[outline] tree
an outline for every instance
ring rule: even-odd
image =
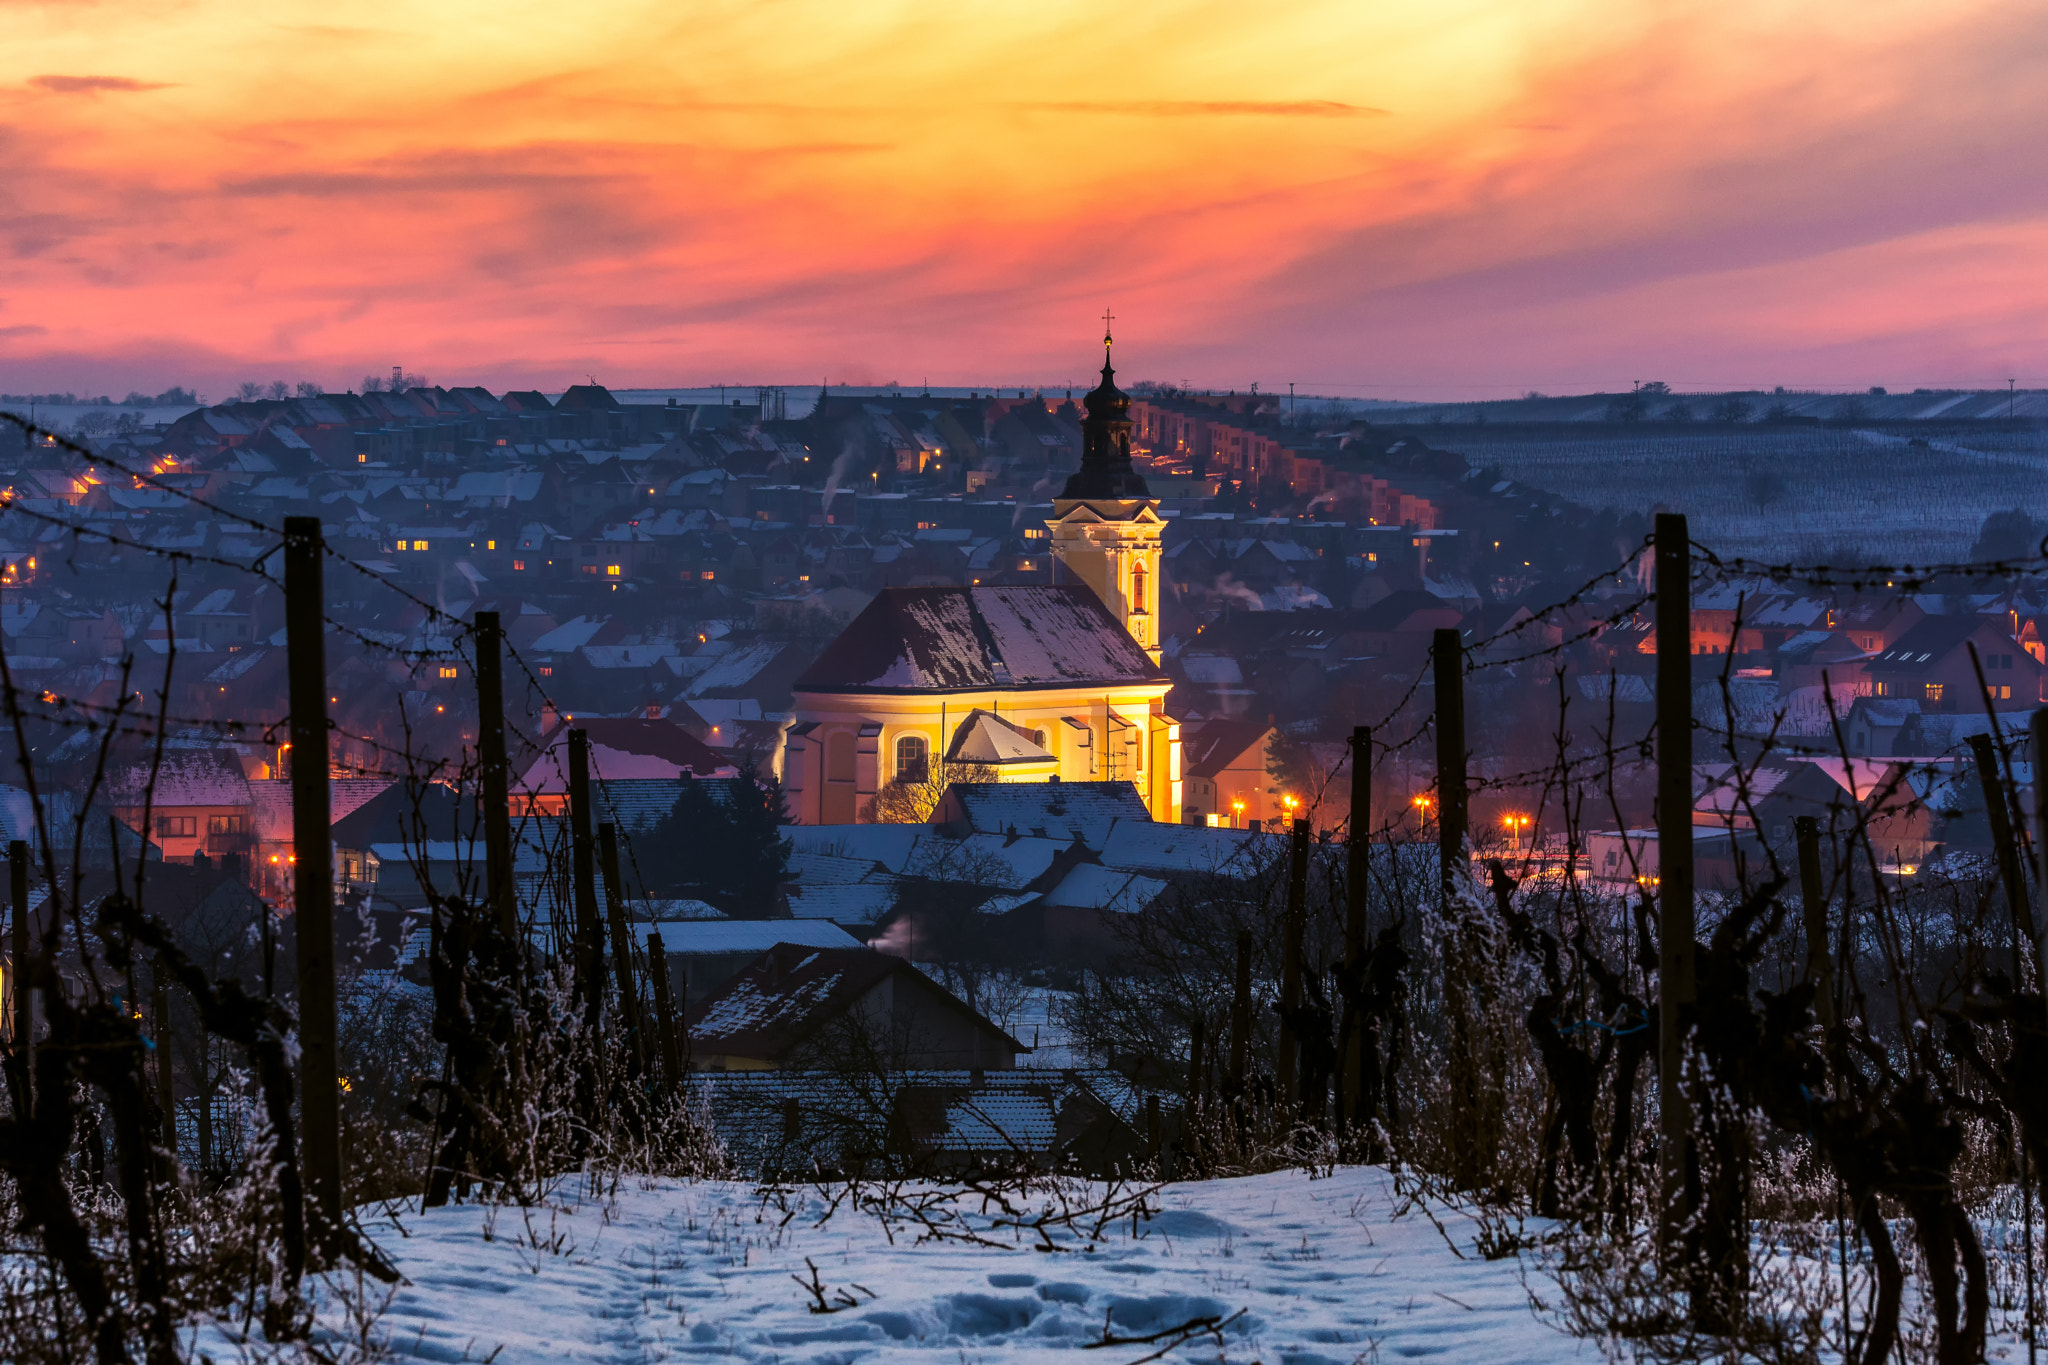
[[[1748,421],[1752,415],[1753,407],[1748,401],[1738,396],[1729,395],[1714,406],[1712,413],[1713,420],[1726,424],[1733,425]]]
[[[253,381],[244,381],[237,387],[237,397],[242,401],[257,401],[263,396],[263,387],[260,383]]]
[[[1970,552],[1971,561],[1984,562],[2028,559],[2039,555],[2042,538],[2048,528],[2018,509],[1992,512],[1982,522],[1979,535]]]
[[[367,393],[383,392],[385,381],[381,376],[365,376],[361,383],[362,392]]]
[[[868,820],[880,823],[926,823],[940,803],[947,788],[954,782],[994,782],[1000,780],[1000,771],[991,765],[941,759],[927,762],[922,769],[884,785],[870,801]]]
[[[635,858],[654,891],[704,900],[725,913],[755,918],[773,916],[779,910],[778,889],[786,874],[791,845],[778,831],[788,820],[783,809],[779,781],[742,778],[719,782],[687,779],[673,809],[650,829]]]
[[[307,381],[299,381],[295,387],[295,396],[302,399],[321,397],[323,390],[319,384]]]
[[[291,387],[283,380],[272,381],[267,390],[267,397],[273,400],[283,400],[291,395]]]
[[[1746,499],[1756,506],[1760,513],[1781,499],[1787,490],[1787,485],[1782,475],[1774,467],[1759,465],[1750,468],[1746,474],[1744,486]]]
[[[1305,804],[1309,796],[1320,788],[1325,778],[1309,746],[1282,729],[1277,729],[1268,746],[1266,766],[1269,774],[1284,793],[1292,793]]]

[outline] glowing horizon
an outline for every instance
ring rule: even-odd
[[[339,26],[330,7],[0,2],[0,26],[21,76],[0,97],[0,390],[114,391],[285,379],[349,388],[397,363],[440,382],[557,389],[591,374],[619,389],[741,382],[992,386],[1088,374],[1104,304],[1114,307],[1125,378],[1377,397],[1473,398],[1667,381],[1678,389],[2048,384],[2048,194],[2033,133],[2048,105],[2033,52],[2048,32],[2021,7],[1975,0],[1952,6],[1590,3],[1295,4],[1273,12],[1187,1],[1138,12],[1071,3],[723,4],[357,6]]]

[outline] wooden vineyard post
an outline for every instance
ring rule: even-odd
[[[1468,799],[1463,691],[1463,662],[1461,637],[1456,629],[1446,628],[1434,631],[1432,654],[1434,661],[1440,876],[1444,904],[1449,905],[1466,853]]]
[[[1815,1010],[1823,1027],[1832,1028],[1836,1021],[1831,953],[1827,921],[1827,910],[1819,848],[1818,822],[1814,816],[1798,816],[1794,821],[1804,923],[1807,946],[1806,979],[1816,985]]]
[[[2020,989],[2024,979],[2024,963],[2021,956],[2020,937],[2024,931],[2030,945],[2035,940],[2027,899],[2023,867],[2017,837],[2010,815],[1996,747],[1989,734],[1972,735],[1968,741],[1978,773],[1989,826],[2008,905],[2014,987]]]
[[[675,1015],[670,988],[665,949],[658,931],[647,935],[647,956],[658,1025],[660,1047],[665,1081],[672,1090],[679,1088],[682,1082],[682,1065],[678,1046]]]
[[[28,900],[28,844],[22,840],[12,840],[9,845],[10,891],[12,914],[10,974],[13,994],[12,1046],[21,1063],[22,1085],[32,1086],[34,1041],[34,989],[26,969],[31,952],[30,915]]]
[[[1308,819],[1293,821],[1283,934],[1282,992],[1277,1067],[1281,1099],[1291,1112],[1303,1101],[1299,1062],[1300,1047],[1295,1020],[1301,1005],[1306,910],[1305,906],[1310,826]]]
[[[178,1129],[175,1105],[175,1082],[171,1046],[172,1040],[168,967],[159,954],[151,965],[151,1022],[157,1096],[163,1128],[163,1141],[170,1160],[175,1161],[178,1151]]]
[[[575,961],[575,998],[580,1002],[587,1024],[594,1034],[600,1022],[602,1005],[602,933],[596,895],[587,732],[579,728],[569,731],[570,750],[569,797],[571,828]]]
[[[502,627],[499,612],[477,612],[474,626],[475,672],[479,709],[478,745],[486,857],[486,896],[501,933],[511,942],[517,942],[519,934],[510,815],[510,777],[507,753],[502,675]]]
[[[1363,725],[1353,729],[1350,745],[1351,801],[1347,843],[1347,885],[1345,931],[1345,958],[1353,992],[1363,992],[1367,933],[1367,893],[1370,851],[1371,729]],[[1338,1093],[1338,1130],[1347,1132],[1357,1121],[1364,1099],[1363,1019],[1357,1018],[1355,1003],[1347,1001]]]
[[[602,823],[598,829],[599,854],[604,878],[608,926],[610,930],[621,1019],[630,1036],[636,1059],[644,1069],[646,1058],[641,1029],[639,1000],[633,977],[631,942],[618,859],[616,830],[612,823]]]
[[[1695,998],[1691,672],[1689,533],[1684,515],[1661,513],[1655,521],[1656,723],[1660,1020],[1658,1081],[1660,1110],[1661,1244],[1669,1254],[1678,1247],[1678,1231],[1691,1212],[1687,1191],[1692,1138],[1692,1114],[1683,1074]]]
[[[1244,1107],[1247,1095],[1251,1017],[1251,966],[1253,939],[1249,931],[1241,931],[1237,936],[1231,1028],[1230,1081],[1235,1119],[1241,1131],[1244,1121]]]
[[[342,1211],[336,982],[330,801],[330,744],[324,644],[323,542],[320,521],[313,517],[288,517],[283,521],[294,859],[293,902],[299,1013],[302,1155],[316,1241],[330,1242],[341,1226]]]

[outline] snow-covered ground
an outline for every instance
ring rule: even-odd
[[[743,1183],[627,1181],[603,1197],[565,1187],[548,1205],[530,1210],[461,1206],[370,1221],[369,1229],[405,1275],[372,1329],[396,1359],[527,1361],[709,1359],[785,1362],[921,1361],[1022,1362],[1069,1356],[1103,1337],[1139,1338],[1204,1317],[1225,1321],[1221,1354],[1214,1336],[1192,1338],[1167,1359],[1329,1365],[1435,1357],[1492,1364],[1597,1360],[1593,1346],[1564,1336],[1535,1317],[1517,1263],[1472,1257],[1469,1224],[1445,1219],[1469,1258],[1458,1260],[1425,1218],[1396,1218],[1397,1197],[1385,1171],[1349,1166],[1322,1180],[1297,1172],[1165,1187],[1149,1222],[1122,1221],[1092,1248],[1067,1235],[1067,1251],[1032,1250],[1037,1238],[997,1232],[1006,1247],[920,1242],[915,1224],[886,1230],[880,1219],[843,1210],[819,1225],[820,1196],[806,1191],[789,1218]],[[1090,1349],[1080,1360],[1123,1365],[1151,1356],[1158,1343]],[[361,1341],[361,1327],[336,1306],[321,1321],[340,1338]],[[831,1313],[812,1312],[811,1265]]]

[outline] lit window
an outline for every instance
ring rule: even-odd
[[[429,547],[428,541],[422,540],[415,540],[413,543],[413,549],[417,551],[426,551]]]
[[[595,576],[598,571],[598,566],[592,564],[581,566],[581,571],[587,575]]]
[[[459,669],[455,666],[448,666],[444,665],[439,668],[439,676],[444,679],[453,679],[459,677]]]
[[[607,576],[614,577],[620,576],[622,572],[622,566],[615,564],[605,566],[605,572]]]
[[[496,547],[495,540],[486,540],[486,549],[494,551]]]
[[[922,781],[926,775],[928,755],[927,742],[921,735],[903,735],[896,742],[896,780],[903,782]]]
[[[524,572],[525,568],[525,561],[516,558],[512,563],[512,568],[516,571]]]
[[[702,581],[713,581],[715,576],[713,570],[702,570],[699,576]]]
[[[1940,703],[1945,685],[1938,683],[1927,683],[1925,687],[1925,700],[1931,703]]]
[[[553,670],[551,666],[541,666],[538,670],[540,676],[547,677],[552,676]]]
[[[366,453],[358,453],[357,460],[359,464],[363,464],[367,463],[368,457]]]

